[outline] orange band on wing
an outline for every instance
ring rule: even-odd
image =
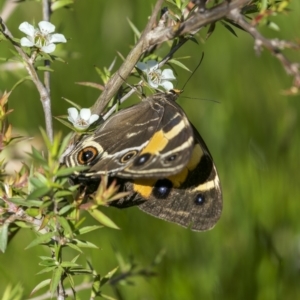
[[[161,150],[165,148],[165,147],[168,143],[168,140],[166,139],[162,129],[154,134],[147,146],[141,151],[140,155],[144,154],[145,153],[150,153],[152,154],[160,152]]]
[[[150,196],[154,185],[157,180],[155,179],[137,179],[139,180],[134,180],[133,186],[133,190],[139,194],[142,197],[147,200]]]

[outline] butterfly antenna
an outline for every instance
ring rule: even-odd
[[[190,76],[189,76],[182,89],[183,91],[185,87],[194,74],[200,66],[203,60],[204,56],[204,52],[202,52],[202,55],[199,62],[196,67],[192,72]]]

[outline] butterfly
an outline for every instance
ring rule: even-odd
[[[99,181],[102,175],[106,175],[117,180],[121,191],[126,191],[128,195],[118,200],[113,201],[109,205],[122,208],[137,205],[143,211],[164,220],[173,222],[196,231],[203,231],[212,228],[220,217],[222,210],[222,194],[219,177],[211,155],[201,136],[190,122],[183,110],[176,102],[180,91],[172,90],[167,93],[157,93],[143,99],[140,103],[120,111],[101,124],[92,135],[85,135],[73,145],[71,150],[64,157],[64,162],[68,167],[81,166],[88,166],[87,170],[73,174],[77,179],[87,185],[94,180]]]

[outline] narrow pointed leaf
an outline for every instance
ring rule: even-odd
[[[111,228],[116,229],[120,229],[113,221],[100,211],[95,209],[93,210],[88,210],[88,211],[91,215],[93,217],[99,222],[104,225]]]
[[[50,233],[43,234],[39,236],[28,245],[25,249],[28,249],[34,246],[39,245],[39,244],[48,242],[55,234],[54,232],[48,232]]]
[[[30,295],[32,295],[36,292],[44,287],[49,286],[49,285],[51,281],[51,279],[47,279],[43,281],[36,285],[32,291],[31,291]]]

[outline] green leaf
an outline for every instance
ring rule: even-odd
[[[54,118],[64,125],[69,128],[73,131],[76,131],[75,127],[68,121],[63,120],[61,117],[54,117]]]
[[[275,23],[271,21],[269,21],[268,23],[267,21],[267,26],[272,29],[276,31],[280,31],[280,27]]]
[[[56,2],[52,3],[51,8],[52,11],[54,11],[58,9],[62,8],[66,6],[71,5],[74,3],[74,0],[62,0],[60,1],[54,1]]]
[[[216,24],[215,23],[211,23],[209,26],[206,36],[206,40],[210,37],[215,30],[216,26]]]
[[[97,221],[106,226],[115,229],[120,229],[113,221],[100,211],[96,209],[92,210],[88,210],[88,211],[92,217],[94,217]]]
[[[69,236],[69,237],[73,237],[73,232],[67,220],[66,219],[66,218],[59,216],[57,217],[60,223],[64,230],[65,234]]]
[[[32,247],[40,244],[49,242],[49,240],[56,234],[53,232],[47,232],[49,233],[42,234],[32,241],[25,249],[28,249]]]
[[[74,244],[81,248],[90,248],[99,249],[99,247],[92,243],[87,241],[82,241],[77,239],[73,239],[72,244]]]
[[[177,60],[173,59],[172,59],[170,60],[169,61],[169,62],[178,66],[187,71],[191,72],[191,70],[184,65],[184,64]]]
[[[7,245],[8,235],[8,229],[9,225],[8,223],[4,223],[0,228],[0,251],[4,253],[6,249]]]
[[[61,191],[57,191],[55,194],[55,198],[63,198],[67,196],[73,195],[73,192],[68,190],[63,190]]]
[[[173,1],[169,0],[165,0],[166,4],[165,4],[168,8],[168,9],[174,13],[178,16],[181,16],[182,14],[181,10],[180,6],[181,8],[181,3],[177,3],[177,6]]]
[[[37,148],[32,147],[31,149],[31,153],[27,153],[35,160],[38,161],[43,165],[47,164],[47,162],[45,158],[41,153],[41,152],[36,149]]]
[[[72,262],[62,262],[61,265],[63,268],[71,268],[80,267],[80,265]]]
[[[70,205],[67,205],[63,207],[59,210],[59,215],[62,215],[69,211],[69,210],[74,209],[74,205],[72,204],[68,204]]]
[[[24,299],[23,296],[23,290],[24,290],[21,284],[19,283],[12,285],[11,284],[7,285],[1,298],[1,300],[19,300]]]
[[[59,283],[62,279],[62,275],[64,271],[63,268],[59,267],[55,269],[53,273],[50,286],[50,290],[52,297],[53,297],[55,293]]]
[[[55,71],[51,68],[46,66],[39,66],[38,65],[37,70],[44,71],[53,72]]]
[[[33,79],[29,76],[25,76],[27,77],[24,77],[15,83],[13,87],[12,86],[11,91],[13,91],[16,87],[22,83],[27,80],[31,80]]]
[[[127,18],[127,22],[128,22],[135,35],[139,38],[141,35],[141,33],[137,28],[130,20],[131,19]]]
[[[60,168],[58,172],[56,174],[57,177],[63,177],[72,175],[75,172],[77,172],[86,170],[90,167],[85,166],[77,166],[68,168],[64,167]]]
[[[234,30],[231,26],[226,23],[222,21],[221,20],[221,24],[230,32],[235,36],[238,37]]]
[[[63,139],[60,145],[60,148],[57,155],[59,157],[61,157],[66,149],[67,149],[67,147],[70,141],[72,136],[73,136],[73,133],[72,132],[70,133],[66,136]]]
[[[80,252],[78,253],[83,253],[83,251],[76,245],[72,243],[67,243],[66,245],[75,250],[76,251]]]
[[[103,277],[101,278],[100,283],[100,287],[101,287],[109,281],[118,269],[120,267],[117,267],[115,268],[109,272]]]
[[[49,139],[47,135],[47,134],[43,128],[40,128],[41,134],[48,150],[50,151],[52,147],[51,148],[52,144]]]
[[[46,273],[51,272],[56,268],[57,268],[56,264],[55,266],[49,267],[47,267],[38,272],[37,275],[43,274]]]
[[[42,201],[38,200],[25,200],[21,198],[10,198],[9,201],[15,204],[27,207],[40,207],[43,203]]]
[[[73,263],[75,263],[78,259],[80,256],[81,255],[76,255],[72,260]]]
[[[88,226],[78,229],[75,233],[79,235],[85,234],[92,231],[102,228],[103,228],[103,226],[95,225],[91,226]]]
[[[112,297],[101,293],[101,297],[108,300],[115,300],[117,299]]]
[[[74,102],[66,98],[63,97],[61,98],[70,104],[74,107],[78,109],[77,110],[81,111],[79,110],[81,110],[81,106]]]
[[[77,268],[73,268],[70,270],[72,273],[72,274],[76,275],[91,274],[91,270],[85,268],[79,267],[75,267]]]
[[[29,196],[28,194],[28,199],[30,199],[34,200],[39,198],[45,195],[51,191],[51,188],[49,187],[44,187],[46,186],[39,188],[38,188],[33,191]]]
[[[53,260],[53,258],[48,256],[40,256],[38,257],[42,260],[49,260],[49,259]]]
[[[49,285],[51,281],[51,279],[47,279],[43,281],[36,285],[32,291],[31,290],[30,296],[32,295],[36,292],[44,287],[49,286]]]
[[[57,265],[55,259],[49,258],[47,259],[45,259],[40,262],[39,265],[43,267],[57,267]]]
[[[66,274],[69,281],[70,285],[73,290],[73,297],[74,295],[75,285],[73,277],[73,274],[68,273]]]
[[[29,181],[32,186],[36,188],[40,188],[44,186],[44,182],[41,182],[38,178],[34,177],[30,177]]]

